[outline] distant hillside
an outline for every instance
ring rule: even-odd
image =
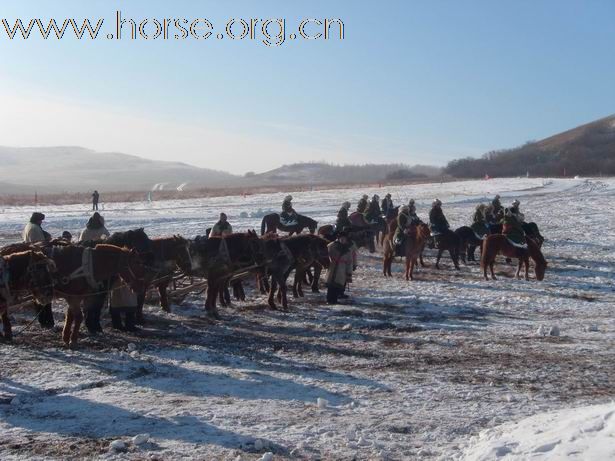
[[[177,162],[166,162],[149,160],[135,156],[118,153],[102,153],[78,147],[14,148],[10,147],[0,147],[0,183],[8,183],[0,189],[0,193],[23,193],[28,184],[32,186],[27,192],[35,190],[41,193],[69,192],[98,189],[118,191],[164,189],[175,189],[183,185],[184,188],[225,186],[240,177],[228,173],[200,168]],[[10,185],[16,185],[16,190],[11,190]]]
[[[470,178],[482,177],[486,174],[495,177],[524,175],[528,172],[534,176],[615,175],[615,115],[613,115],[550,137],[540,141],[528,143],[518,148],[489,152],[481,158],[467,158],[451,161],[443,171],[455,177]]]
[[[102,153],[79,147],[14,148],[0,146],[0,194],[6,195],[25,194],[61,194],[82,193],[96,189],[107,192],[162,191],[168,194],[224,188],[232,188],[282,186],[298,186],[332,184],[375,183],[390,180],[407,180],[428,176],[440,175],[440,168],[425,166],[410,167],[400,164],[378,165],[335,165],[323,163],[306,163],[286,165],[264,173],[240,176],[177,162],[156,161],[120,153]]]
[[[438,176],[442,170],[436,167],[422,166],[411,167],[401,164],[376,164],[354,165],[337,165],[317,162],[313,163],[303,163],[288,165],[260,174],[245,174],[246,184],[264,186],[268,185],[307,184],[343,184],[383,182],[389,179],[407,179],[434,176]],[[391,174],[400,171],[405,171],[413,173],[403,178],[388,178]]]

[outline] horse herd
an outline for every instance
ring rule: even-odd
[[[77,346],[81,324],[85,318],[86,328],[93,333],[101,331],[100,312],[110,289],[119,281],[131,287],[138,295],[137,322],[143,323],[143,306],[148,288],[157,287],[162,308],[169,311],[167,289],[175,274],[179,272],[191,277],[201,277],[207,281],[205,308],[210,317],[219,319],[217,304],[227,305],[230,300],[230,288],[237,299],[246,300],[241,280],[247,277],[256,277],[256,285],[261,292],[268,295],[268,306],[277,309],[276,300],[287,310],[287,280],[294,271],[292,287],[294,297],[303,296],[302,284],[307,280],[313,292],[318,292],[321,271],[329,266],[328,245],[336,236],[333,226],[317,227],[316,221],[302,216],[298,224],[289,228],[275,221],[263,224],[260,237],[255,231],[231,234],[223,237],[199,237],[189,240],[182,237],[151,238],[141,229],[115,233],[103,242],[87,242],[75,244],[59,239],[32,244],[20,243],[0,248],[0,312],[5,340],[13,339],[9,311],[29,303],[30,296],[38,310],[37,318],[44,325],[43,318],[53,326],[52,299],[64,299],[67,305],[62,336],[63,342],[70,347]],[[445,237],[438,253],[437,268],[443,251],[448,248],[456,268],[460,253],[465,263],[465,252],[472,258],[474,247],[481,246],[485,278],[489,267],[494,278],[493,263],[498,252],[519,259],[519,272],[524,262],[528,278],[528,256],[536,262],[536,276],[541,281],[547,264],[540,252],[541,241],[528,240],[527,250],[514,247],[500,234],[489,235],[483,242],[463,228]],[[353,226],[349,236],[358,247],[365,247],[374,253],[376,240],[384,246],[384,276],[391,276],[391,264],[395,255],[392,239],[396,221],[390,220],[385,227]],[[412,279],[413,269],[429,240],[429,229],[423,223],[408,233],[403,250],[406,261],[406,279]],[[290,233],[283,238],[277,234],[278,229]],[[310,233],[301,233],[307,227]]]

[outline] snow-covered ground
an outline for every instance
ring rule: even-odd
[[[297,209],[324,224],[332,222],[342,201],[356,202],[362,193],[392,193],[396,204],[414,197],[424,217],[433,198],[440,197],[452,226],[468,225],[475,205],[500,192],[505,204],[519,197],[527,218],[538,223],[547,240],[543,248],[549,264],[544,283],[512,279],[513,268],[501,262],[499,281],[484,282],[476,265],[438,271],[431,267],[419,271],[416,282],[406,282],[397,263],[393,280],[381,277],[379,255],[363,254],[347,303],[333,308],[324,304],[323,294],[312,294],[291,303],[292,313],[269,311],[262,296],[250,290],[247,301],[222,310],[224,321],[212,324],[203,317],[202,297],[193,297],[167,315],[153,305],[146,307],[150,323],[137,337],[106,329],[104,336],[84,338],[77,352],[60,348],[59,331],[41,331],[36,324],[17,336],[13,344],[0,344],[0,459],[234,459],[258,460],[273,452],[273,459],[566,459],[607,459],[613,456],[613,397],[615,393],[615,321],[612,316],[615,297],[615,179],[548,180],[526,178],[397,187],[392,189],[319,191],[292,194]],[[284,193],[200,200],[108,205],[103,213],[111,231],[143,225],[151,235],[204,233],[220,211],[226,211],[237,230],[260,226],[260,218],[240,218],[240,213],[279,208]],[[44,207],[47,229],[56,236],[61,230],[79,231],[90,213],[84,206]],[[0,210],[0,236],[14,240],[33,209],[7,208]],[[28,325],[31,312],[15,315],[16,331]],[[124,451],[113,451],[110,444],[124,441]],[[560,329],[557,337],[547,334],[551,326]],[[62,320],[61,306],[56,307],[56,321]],[[426,260],[433,267],[433,253]]]

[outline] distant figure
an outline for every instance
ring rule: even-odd
[[[104,218],[97,212],[95,212],[90,219],[89,219],[85,229],[81,233],[79,238],[79,242],[92,241],[98,241],[103,240],[110,236],[110,232],[106,228],[104,224]]]
[[[42,223],[45,218],[45,214],[38,212],[34,212],[31,216],[29,223],[25,227],[22,234],[22,240],[26,243],[31,243],[42,242],[50,239],[49,234],[45,232],[42,228]]]
[[[429,215],[430,224],[430,228],[432,236],[437,236],[442,234],[449,230],[449,224],[443,213],[442,208],[442,202],[436,198],[432,204],[432,208]]]
[[[372,198],[363,214],[364,214],[365,219],[368,223],[377,222],[378,219],[381,218],[382,212],[380,206],[380,201],[379,197],[376,193]]]
[[[342,205],[337,215],[336,226],[336,230],[340,231],[346,227],[348,227],[351,225],[348,212],[349,212],[351,205],[350,201],[345,201]]]
[[[289,195],[285,197],[282,206],[282,212],[280,215],[280,220],[282,224],[288,226],[297,224],[297,216],[296,212],[293,207],[292,203],[293,197]]]
[[[232,234],[232,228],[231,224],[227,220],[227,215],[224,213],[220,213],[219,220],[213,227],[210,233],[210,237],[221,237]]]
[[[356,211],[362,214],[365,212],[368,206],[368,195],[364,194],[358,202]]]
[[[65,240],[69,243],[73,242],[72,241],[72,234],[68,231],[63,231],[62,236],[61,238]]]
[[[96,190],[95,190],[92,195],[92,210],[94,211],[98,211],[99,195],[98,191]]]
[[[393,204],[392,200],[391,195],[390,193],[387,193],[385,197],[383,199],[381,205],[381,210],[385,217],[388,216],[389,211],[393,209]]]

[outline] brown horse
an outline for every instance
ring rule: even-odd
[[[192,274],[207,278],[207,291],[205,307],[209,316],[218,319],[220,318],[216,305],[218,295],[237,276],[255,272],[262,269],[265,259],[263,242],[253,230],[246,233],[238,233],[220,237],[203,238],[198,237],[191,243],[190,248],[193,269]]]
[[[70,347],[76,347],[78,339],[80,326],[83,319],[81,304],[85,297],[96,295],[102,291],[107,291],[98,284],[118,276],[136,292],[142,291],[144,284],[144,269],[141,259],[135,250],[130,250],[110,245],[100,244],[92,249],[76,246],[54,247],[50,255],[57,269],[54,293],[55,297],[65,299],[68,305],[66,310],[65,321],[62,336],[64,343]],[[90,251],[91,265],[91,272],[84,263],[84,251]]]
[[[291,235],[296,234],[300,234],[303,230],[307,228],[311,234],[315,233],[318,223],[314,220],[306,216],[301,215],[297,215],[297,224],[292,226],[288,226],[281,224],[280,215],[276,213],[272,213],[263,217],[261,224],[261,235],[265,235],[265,233],[275,233],[279,230],[280,231],[287,232]]]
[[[189,247],[189,241],[177,235],[172,237],[160,238],[151,239],[151,251],[153,254],[153,260],[145,268],[145,282],[148,286],[139,293],[136,317],[136,321],[139,325],[143,323],[143,308],[147,287],[152,286],[156,287],[160,296],[160,305],[165,312],[170,312],[167,290],[168,286],[171,281],[176,270],[179,270],[186,274],[190,274],[192,270],[192,260]]]
[[[413,272],[419,258],[422,264],[422,253],[430,234],[428,226],[422,222],[420,224],[411,226],[405,230],[405,237],[403,245],[403,254],[406,258],[405,275],[406,280],[414,280],[413,276]],[[392,276],[391,269],[393,261],[395,257],[395,249],[393,241],[397,227],[396,221],[385,238],[384,242],[383,271],[384,276]]]
[[[31,294],[36,302],[44,305],[50,303],[53,297],[53,273],[56,269],[52,261],[41,252],[29,250],[27,251],[0,256],[0,315],[3,326],[5,340],[12,340],[12,329],[8,312],[10,305],[19,302],[20,297]]]
[[[492,279],[497,280],[494,271],[494,266],[497,255],[500,253],[509,258],[517,258],[519,261],[516,277],[520,276],[522,265],[525,265],[525,279],[529,281],[529,258],[533,258],[535,265],[535,272],[537,280],[542,281],[547,267],[547,263],[537,243],[532,238],[526,238],[527,248],[520,248],[512,244],[505,235],[499,234],[490,235],[484,240],[482,250],[481,265],[485,279],[489,281],[488,272],[489,269],[491,273]]]

